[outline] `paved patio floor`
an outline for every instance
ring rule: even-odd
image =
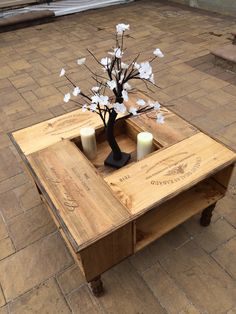
[[[63,94],[69,90],[68,84],[57,76],[62,66],[69,69],[73,79],[80,79],[82,87],[90,86],[89,73],[79,72],[75,61],[78,57],[87,56],[86,48],[90,48],[102,57],[112,44],[112,35],[115,25],[121,21],[131,24],[130,38],[127,42],[130,57],[140,50],[144,52],[144,60],[158,46],[166,55],[155,68],[157,83],[163,88],[154,94],[158,100],[185,118],[236,150],[236,75],[213,65],[209,50],[230,41],[234,21],[230,18],[154,1],[143,0],[127,5],[108,8],[65,17],[51,23],[0,34],[0,306],[0,314],[11,313],[82,313],[147,314],[167,313],[172,314],[223,313],[232,314],[236,312],[236,173],[234,173],[227,196],[218,203],[211,226],[207,228],[200,227],[198,223],[199,217],[195,217],[171,232],[138,254],[105,273],[103,277],[106,293],[102,298],[96,299],[89,292],[82,275],[74,262],[49,215],[41,203],[36,191],[7,135],[10,131],[30,125],[75,109],[74,104],[63,104]]]

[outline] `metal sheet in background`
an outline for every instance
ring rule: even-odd
[[[92,9],[100,8],[112,5],[122,4],[134,1],[132,0],[62,0],[64,1],[59,1],[50,3],[50,5],[45,4],[47,3],[36,5],[31,5],[23,8],[15,9],[7,11],[3,11],[0,16],[0,17],[5,18],[19,14],[35,11],[50,10],[54,12],[55,16],[61,16],[69,14],[71,14]]]

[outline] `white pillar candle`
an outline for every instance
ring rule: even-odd
[[[84,127],[86,128],[81,128],[80,131],[81,140],[84,154],[86,155],[88,159],[93,159],[96,157],[97,151],[96,141],[95,134],[95,129],[91,127]]]
[[[153,136],[151,133],[147,132],[142,132],[137,135],[137,160],[139,160],[141,159],[148,154],[152,152],[153,148]]]

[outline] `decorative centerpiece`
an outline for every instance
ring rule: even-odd
[[[130,63],[125,63],[123,60],[125,53],[124,42],[125,32],[129,30],[129,25],[123,24],[116,25],[115,46],[108,54],[108,55],[100,60],[89,50],[87,50],[100,67],[100,71],[98,74],[86,64],[86,58],[84,57],[77,60],[77,65],[86,67],[95,83],[91,88],[90,93],[85,92],[69,78],[64,68],[61,70],[60,77],[64,76],[73,86],[73,91],[64,95],[64,102],[74,101],[83,111],[89,110],[99,115],[104,125],[107,140],[111,149],[111,152],[104,162],[107,165],[117,168],[124,166],[130,160],[130,154],[121,151],[114,134],[114,127],[117,119],[130,117],[132,115],[137,115],[155,108],[157,111],[156,119],[157,123],[164,123],[164,118],[160,111],[160,106],[159,102],[148,101],[148,103],[142,99],[137,99],[136,106],[128,107],[129,93],[135,93],[135,88],[129,83],[132,81],[141,80],[149,91],[152,91],[150,86],[158,87],[155,83],[151,64],[158,58],[165,57],[159,48],[153,51],[154,56],[148,61],[138,63],[140,55],[138,54]]]

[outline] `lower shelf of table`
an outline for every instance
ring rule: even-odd
[[[202,211],[202,210],[215,203],[224,196],[225,189],[213,179],[208,179],[198,184],[185,192],[153,209],[144,215],[138,218],[134,223],[134,252],[137,252],[166,233],[196,214]]]
[[[209,206],[215,203],[225,195],[226,188],[212,178],[199,183],[192,188],[167,201],[143,215],[130,222],[79,252],[74,249],[63,229],[51,210],[44,197],[41,195],[42,199],[47,207],[73,256],[84,274],[88,282],[99,276],[104,272],[124,259],[142,249],[194,215],[202,211]]]

